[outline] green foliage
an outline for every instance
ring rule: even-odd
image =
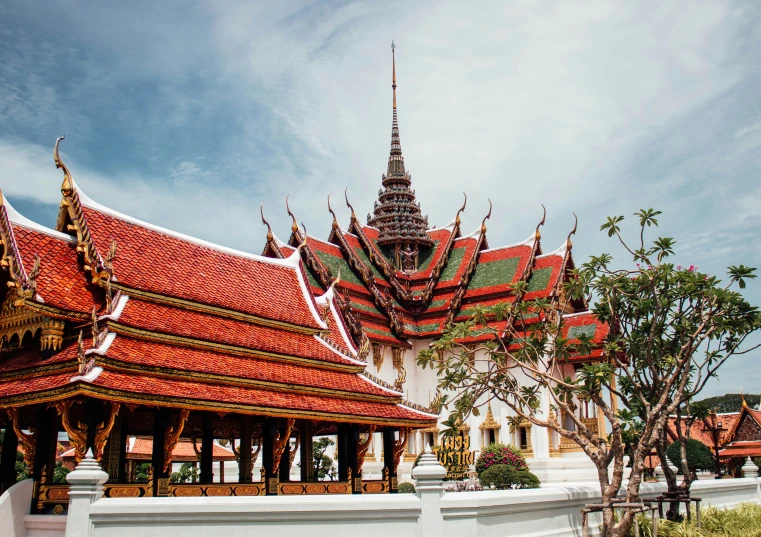
[[[190,462],[184,462],[180,467],[179,472],[173,472],[170,476],[170,483],[194,483],[198,482],[199,474],[197,467]]]
[[[688,439],[686,443],[687,458],[688,466],[691,471],[713,471],[715,466],[713,456],[710,448],[701,442],[695,439]],[[667,456],[671,463],[681,471],[681,445],[680,441],[674,441],[667,449]]]
[[[761,397],[761,394],[743,394],[745,395],[739,394],[728,394],[707,398],[700,401],[701,403],[709,408],[716,408],[718,412],[722,413],[727,412],[737,412],[741,409],[743,396],[750,406],[758,402]]]
[[[31,477],[29,471],[28,467],[21,452],[22,451],[17,451],[16,456],[15,468],[17,476],[16,478],[17,482],[27,479]]]
[[[408,482],[403,482],[398,485],[398,492],[401,493],[414,493],[417,491],[416,490],[413,484]]]
[[[147,483],[149,478],[149,472],[152,466],[151,463],[141,463],[136,466],[135,473],[135,482],[140,483]]]
[[[540,481],[536,476],[527,470],[516,470],[511,466],[503,464],[497,464],[484,471],[479,477],[481,484],[484,488],[494,488],[498,490],[540,488]]]
[[[67,474],[70,473],[70,470],[64,466],[60,461],[57,461],[54,466],[53,479],[53,484],[66,484],[68,483],[66,479]]]
[[[475,468],[478,475],[481,476],[483,472],[495,465],[505,465],[516,471],[528,470],[528,466],[525,459],[520,449],[512,445],[506,445],[499,443],[493,443],[485,447],[481,452],[476,462]]]
[[[761,505],[755,504],[742,504],[737,507],[730,509],[723,509],[710,507],[701,509],[701,528],[696,527],[696,518],[693,513],[692,522],[672,522],[665,520],[661,520],[657,530],[660,537],[761,537]],[[642,537],[652,537],[651,523],[640,523]]]
[[[315,475],[319,481],[327,477],[333,480],[336,476],[336,472],[333,466],[333,459],[324,454],[328,447],[335,445],[335,443],[330,437],[322,437],[317,440],[313,441],[313,458],[315,469]]]

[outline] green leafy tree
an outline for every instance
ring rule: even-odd
[[[759,399],[761,399],[761,395],[757,394],[727,394],[704,399],[699,402],[709,408],[716,409],[716,411],[720,413],[739,412],[742,406],[743,398],[748,404],[752,405],[759,404]],[[758,406],[759,410],[761,410],[761,406]]]
[[[16,478],[17,482],[27,479],[31,477],[28,467],[20,450],[16,454],[16,459],[15,468],[17,476]]]
[[[603,503],[610,505],[623,485],[625,452],[631,457],[631,473],[625,492],[627,502],[637,502],[647,456],[656,445],[667,420],[687,398],[693,397],[730,357],[751,351],[745,339],[761,325],[761,314],[735,289],[755,277],[755,269],[741,265],[729,267],[729,280],[725,283],[692,267],[683,268],[668,262],[677,241],[665,236],[646,244],[645,231],[656,226],[659,212],[649,209],[635,213],[639,223],[637,237],[633,245],[622,237],[623,216],[610,217],[601,229],[627,251],[633,262],[616,269],[611,255],[602,253],[570,272],[561,292],[551,298],[507,302],[488,308],[477,308],[470,320],[449,326],[442,337],[418,355],[418,365],[438,369],[440,390],[454,395],[444,403],[453,408],[454,423],[460,422],[475,408],[494,398],[505,403],[517,416],[577,443],[597,468]],[[592,349],[592,337],[583,333],[568,339],[562,314],[572,302],[596,300],[591,311],[612,329],[602,347],[604,360],[580,367],[573,378],[559,374],[574,355],[588,355]],[[579,400],[592,402],[608,421],[611,433],[599,436],[577,413]],[[612,508],[602,510],[604,536],[621,537],[628,534],[634,515],[627,511],[616,519]],[[475,347],[460,343],[476,329],[488,339]],[[519,299],[526,292],[528,284],[523,280],[512,287]],[[615,395],[621,410],[617,411],[609,395]]]
[[[689,472],[693,473],[697,471],[711,471],[715,467],[713,455],[710,448],[698,440],[694,439],[688,439],[684,441],[678,440],[672,443],[667,449],[667,456],[670,462],[678,468],[682,466],[683,456],[682,446],[685,446],[686,458]]]
[[[191,462],[186,462],[181,464],[180,468],[177,472],[173,472],[170,476],[170,483],[194,483],[198,482],[199,474],[197,467]]]
[[[149,474],[151,467],[151,463],[141,463],[136,466],[135,473],[135,482],[140,483],[147,483],[149,479]]]
[[[485,470],[479,477],[482,486],[486,488],[494,488],[498,490],[523,489],[540,487],[540,481],[535,475],[527,470],[517,470],[512,466],[504,464],[497,464]]]
[[[320,480],[327,478],[334,480],[337,475],[333,466],[333,459],[327,455],[325,455],[325,451],[331,446],[335,445],[335,443],[330,437],[322,437],[313,442],[313,456],[315,471],[315,475],[319,481]]]
[[[63,465],[61,461],[57,461],[54,466],[53,479],[53,484],[67,484],[66,476],[70,473],[70,470]]]

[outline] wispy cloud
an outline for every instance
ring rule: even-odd
[[[256,211],[261,200],[276,232],[286,235],[289,228],[283,201],[290,192],[293,211],[318,235],[329,232],[325,198],[348,187],[353,206],[362,214],[371,209],[387,159],[390,133],[390,39],[396,39],[402,149],[424,212],[439,226],[451,220],[465,189],[470,200],[464,225],[475,227],[486,212],[490,196],[496,208],[488,229],[491,245],[522,240],[539,221],[542,202],[550,211],[544,237],[548,248],[560,243],[572,225],[572,210],[581,217],[576,258],[612,248],[597,228],[607,214],[629,215],[642,206],[664,210],[659,232],[678,237],[680,259],[719,275],[729,263],[761,264],[758,171],[761,166],[761,61],[761,6],[752,1],[731,3],[658,2],[647,5],[598,2],[485,3],[465,12],[459,2],[230,2],[102,4],[49,2],[43,10],[20,1],[9,3],[0,24],[0,185],[6,193],[57,205],[60,176],[52,166],[51,149],[56,135],[68,134],[62,151],[79,183],[98,201],[152,222],[256,252],[264,239]],[[761,292],[751,283],[750,297],[761,302]],[[347,209],[335,202],[339,215],[348,218]]]

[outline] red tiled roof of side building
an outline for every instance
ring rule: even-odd
[[[275,392],[252,387],[243,387],[211,384],[199,382],[144,376],[113,371],[106,369],[92,382],[93,386],[109,390],[109,396],[118,400],[117,392],[150,398],[154,401],[164,398],[171,399],[182,399],[184,404],[192,406],[197,405],[207,408],[214,407],[234,407],[249,408],[280,415],[292,415],[302,417],[308,413],[321,417],[329,417],[338,421],[362,421],[371,422],[376,419],[392,423],[426,426],[435,422],[436,418],[400,405],[366,401],[360,401],[314,395]]]
[[[134,440],[129,442],[127,453],[127,459],[133,459],[148,460],[152,455],[152,447],[153,439],[144,437],[136,437]],[[173,462],[192,462],[198,460],[193,445],[192,440],[181,438],[177,443],[172,451],[172,458]],[[212,450],[213,460],[217,461],[222,460],[230,461],[235,460],[235,454],[230,450],[214,442]],[[199,441],[197,447],[200,453],[201,447]]]
[[[95,305],[100,312],[104,304],[102,291],[89,281],[87,274],[81,268],[76,249],[76,241],[51,229],[48,233],[12,222],[14,236],[27,274],[31,273],[36,255],[40,256],[40,272],[36,279],[37,293],[42,299],[45,305],[61,309],[83,313],[90,313]]]
[[[719,451],[720,458],[751,457],[757,457],[761,456],[761,442],[749,441],[744,442],[733,442],[729,444],[723,449]]]
[[[712,447],[714,442],[712,432],[707,428],[706,423],[702,420],[697,419],[693,422],[689,432],[689,437],[692,439],[697,440],[710,447]],[[669,436],[673,442],[678,439],[678,435],[675,416],[669,416],[667,424]],[[684,435],[688,434],[683,420],[682,425]]]
[[[69,372],[57,373],[22,379],[13,379],[0,381],[0,399],[4,398],[37,393],[70,385],[69,381],[75,373]]]
[[[312,335],[286,331],[282,329],[255,325],[247,322],[145,301],[129,298],[116,322],[139,329],[220,343],[264,351],[337,363],[352,363],[325,346]]]
[[[310,387],[389,397],[394,395],[361,379],[357,373],[333,371],[297,364],[288,364],[250,357],[244,357],[207,350],[196,349],[117,336],[106,352],[106,357],[119,363],[108,366],[112,368],[119,368],[120,364],[165,370],[172,369],[192,373],[199,373],[201,378],[205,375],[217,375],[229,378],[225,381],[244,383],[250,381],[258,381],[288,389],[297,389],[301,387]]]
[[[117,246],[117,256],[114,262],[114,273],[118,283],[132,288],[218,307],[311,328],[321,328],[314,303],[299,266],[291,266],[288,260],[277,260],[233,251],[134,220],[101,207],[80,195],[86,220],[96,246],[100,252],[107,252],[113,240]]]

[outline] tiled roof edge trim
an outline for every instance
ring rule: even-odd
[[[354,357],[356,358],[358,351],[348,334],[342,316],[336,307],[334,293],[334,288],[331,287],[322,295],[315,297],[315,301],[320,304],[327,303],[334,318],[338,325],[339,331],[347,347]]]
[[[536,242],[535,233],[532,233],[527,239],[518,243],[481,250],[479,253],[483,254],[486,253],[518,247],[523,246],[532,246]],[[553,255],[551,254],[545,254],[548,255]],[[540,255],[536,257],[541,257]]]
[[[99,320],[118,320],[123,312],[124,309],[129,299],[129,296],[121,293],[112,312],[108,314],[103,315],[99,317]]]
[[[75,237],[44,226],[33,221],[24,216],[20,213],[11,205],[6,197],[4,197],[3,204],[6,208],[9,221],[13,224],[46,234],[54,238],[74,244],[78,241]]]
[[[430,413],[430,409],[403,399],[403,402],[398,404],[397,406],[410,410],[417,412],[427,417],[434,418],[438,420],[439,415]]]
[[[364,370],[360,376],[366,381],[376,386],[386,390],[398,396],[403,396],[402,392],[398,391],[389,383],[383,380],[376,376],[371,374]]]
[[[78,382],[82,382],[91,383],[95,381],[103,371],[103,368],[99,366],[95,366],[87,374],[83,375],[78,375],[73,377],[68,381],[71,383]]]
[[[318,335],[314,335],[315,340],[339,356],[345,359],[363,367],[367,365],[363,362],[359,361],[356,357],[350,356],[346,354],[341,352],[327,341]]]

